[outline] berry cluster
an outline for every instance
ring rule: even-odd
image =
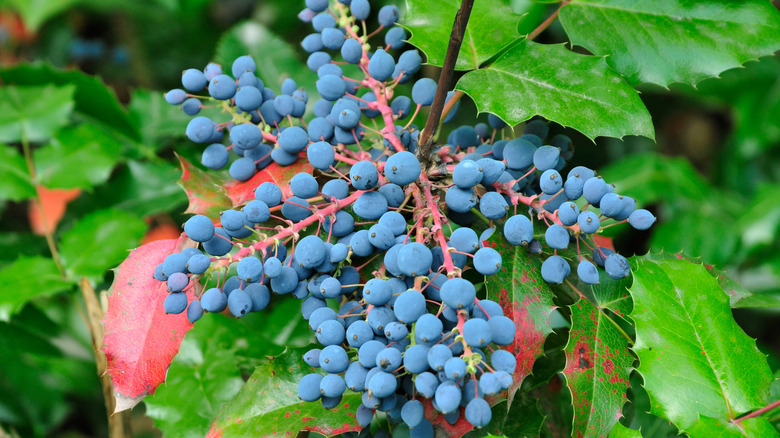
[[[593,243],[591,236],[606,227],[625,222],[639,229],[648,229],[656,219],[586,167],[573,167],[564,180],[561,173],[573,153],[571,140],[562,134],[549,137],[549,124],[539,119],[526,124],[523,135],[514,139],[505,123],[491,114],[487,123],[458,127],[428,156],[423,155],[415,122],[422,108],[432,104],[437,85],[431,78],[418,79],[411,87],[411,98],[397,94],[399,84],[410,82],[422,63],[417,50],[402,51],[406,32],[396,25],[398,8],[388,5],[378,11],[380,30],[387,28],[383,45],[372,52],[365,22],[371,10],[368,0],[309,0],[300,16],[316,30],[301,42],[310,54],[307,65],[320,76],[315,87],[322,98],[313,104],[314,117],[304,123],[309,94],[288,78],[277,95],[256,76],[257,65],[251,57],[241,56],[233,63],[230,77],[216,64],[183,72],[182,87],[166,93],[166,99],[195,117],[205,101],[219,104],[232,119],[218,123],[202,116],[191,119],[186,136],[199,143],[210,143],[203,152],[202,164],[215,170],[229,165],[231,150],[239,156],[228,167],[231,177],[244,181],[272,163],[284,167],[304,158],[316,169],[315,173],[298,173],[284,187],[267,181],[255,187],[255,199],[240,208],[222,211],[217,224],[205,215],[195,215],[184,224],[185,235],[202,246],[173,254],[157,267],[153,277],[168,284],[167,313],[186,313],[193,323],[206,312],[228,311],[236,317],[265,309],[273,293],[302,299],[302,313],[323,349],[312,349],[303,357],[306,363],[325,372],[308,374],[300,381],[299,396],[305,401],[320,401],[328,408],[337,406],[346,388],[364,394],[356,418],[367,426],[376,410],[385,411],[392,422],[404,422],[421,436],[433,436],[433,426],[424,414],[424,398],[451,423],[461,415],[478,428],[490,422],[491,410],[485,398],[512,388],[516,357],[499,347],[514,343],[515,324],[496,302],[477,299],[477,284],[502,270],[502,255],[485,243],[498,228],[507,242],[544,256],[541,273],[545,281],[561,284],[571,272],[569,261],[557,252],[575,243],[578,275],[585,284],[599,282],[598,265],[613,279],[629,275],[627,259]],[[217,282],[189,304],[184,289],[209,278]],[[450,92],[445,124],[458,110],[458,95]],[[355,63],[363,77],[348,78],[339,67]],[[534,233],[534,226],[546,226],[545,249]],[[582,244],[592,251],[591,261],[579,250]],[[330,51],[339,53],[342,61],[334,61]],[[192,95],[205,88],[210,96]],[[222,143],[227,130],[230,145]]]

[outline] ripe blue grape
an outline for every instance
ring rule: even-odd
[[[205,143],[211,140],[215,133],[215,127],[213,121],[207,117],[199,116],[192,119],[188,124],[185,133],[188,138],[194,142],[199,143]]]
[[[476,290],[474,286],[470,281],[460,278],[451,278],[442,284],[440,293],[443,301],[445,304],[455,309],[471,308],[473,304],[476,294]]]
[[[473,318],[466,321],[463,327],[463,334],[464,339],[469,346],[476,347],[486,347],[492,340],[492,334],[491,329],[487,321],[479,318]]]
[[[166,102],[172,105],[181,105],[187,98],[187,94],[184,90],[178,89],[173,89],[165,93],[164,97]]]
[[[368,66],[368,72],[370,76],[379,81],[384,81],[391,78],[392,75],[395,68],[395,61],[392,55],[388,54],[385,50],[380,48],[371,56]]]
[[[563,186],[563,180],[560,174],[554,169],[547,169],[541,176],[539,181],[540,183],[540,187],[544,193],[552,195],[558,192]]]
[[[572,202],[564,202],[557,210],[559,219],[560,219],[562,224],[566,226],[571,226],[576,223],[580,213],[578,206]]]
[[[259,186],[255,189],[254,194],[256,199],[265,202],[269,207],[273,207],[279,205],[282,199],[282,194],[281,190],[278,185],[271,182],[264,182]]]
[[[421,171],[421,165],[418,159],[413,153],[406,151],[401,151],[390,156],[386,161],[384,171],[388,180],[395,184],[402,186],[409,184],[415,181],[419,178]]]
[[[445,203],[449,209],[457,213],[466,213],[476,206],[478,198],[473,189],[464,190],[457,187],[450,187],[445,194]]]
[[[357,40],[352,38],[345,40],[342,46],[340,51],[343,59],[348,63],[355,64],[359,62],[362,56],[363,52],[362,44]]]
[[[323,378],[320,374],[313,373],[300,378],[298,389],[298,395],[301,400],[311,402],[319,400],[321,396],[320,385]]]
[[[237,317],[240,317],[250,312],[252,308],[252,301],[248,294],[243,289],[235,289],[230,294],[227,299],[228,308],[233,315]]]
[[[437,88],[437,83],[433,79],[427,78],[423,78],[416,81],[412,89],[412,99],[417,105],[428,106],[432,104]]]
[[[353,205],[353,211],[362,218],[368,220],[378,220],[387,210],[387,200],[380,193],[373,191],[369,191],[361,194]]]
[[[221,312],[226,308],[227,304],[227,297],[222,291],[217,288],[212,288],[205,291],[201,297],[200,301],[204,311],[211,312]]]
[[[589,261],[583,259],[578,265],[577,272],[579,277],[584,283],[591,284],[599,284],[599,276],[598,271],[595,265]]]
[[[344,96],[344,95],[347,90],[347,84],[341,77],[331,74],[325,74],[316,83],[316,87],[322,98],[330,101],[334,101]]]
[[[581,231],[587,234],[592,234],[596,232],[600,227],[600,220],[598,216],[594,212],[590,211],[584,211],[579,214],[577,221]]]
[[[626,277],[630,274],[630,267],[628,261],[621,255],[614,253],[608,256],[605,261],[604,266],[606,272],[611,278],[616,279],[620,279]]]
[[[323,348],[319,358],[320,366],[325,372],[332,373],[340,373],[346,371],[349,361],[346,351],[339,345],[330,345]]]
[[[278,144],[284,151],[292,154],[296,154],[304,149],[308,144],[309,140],[308,135],[302,127],[294,126],[285,129],[280,133],[277,139]]]
[[[494,249],[489,247],[483,247],[476,252],[474,256],[473,263],[476,270],[483,275],[494,275],[500,271],[502,264],[502,258],[500,253]]]
[[[199,242],[204,242],[210,239],[214,236],[215,228],[211,220],[206,215],[195,215],[186,221],[184,225],[184,230],[188,237],[193,240]]]
[[[568,264],[561,256],[553,255],[544,261],[541,268],[541,275],[546,282],[558,284],[562,283],[568,274]]]
[[[351,167],[349,174],[352,185],[359,190],[369,190],[375,187],[378,182],[378,172],[376,166],[370,161],[364,161],[366,160],[358,162]]]
[[[462,393],[458,387],[454,385],[446,385],[442,384],[435,390],[435,401],[438,405],[439,411],[446,414],[455,411],[460,405]]]
[[[401,294],[397,299],[394,305],[394,312],[397,319],[402,323],[409,324],[413,323],[426,312],[425,304],[426,304],[424,295],[418,291],[413,289],[409,289]]]
[[[638,230],[645,230],[649,229],[656,220],[656,219],[648,210],[644,209],[639,209],[634,211],[630,214],[628,218],[629,224],[633,227]]]
[[[483,177],[483,173],[482,169],[475,161],[469,160],[463,160],[454,169],[452,177],[453,181],[457,187],[464,189],[468,189],[480,183]]]
[[[523,215],[516,215],[509,218],[504,225],[504,235],[507,240],[514,245],[527,245],[533,238],[533,226],[529,218]]]
[[[167,295],[164,301],[164,309],[167,314],[179,314],[183,312],[187,307],[188,299],[185,293],[181,292],[174,292]]]
[[[601,199],[604,195],[608,193],[608,188],[606,182],[600,177],[594,177],[596,178],[591,178],[586,181],[583,186],[583,194],[587,202],[594,205],[598,205]]]
[[[490,423],[492,416],[492,412],[489,403],[482,398],[475,398],[466,405],[465,416],[468,422],[475,426],[477,429],[483,427]]]
[[[567,229],[561,225],[553,224],[546,230],[545,235],[545,240],[548,245],[549,246],[554,249],[564,249],[568,246],[570,238],[569,233]]]
[[[247,220],[254,223],[262,223],[270,219],[270,211],[268,206],[265,202],[258,200],[253,200],[248,203],[242,210],[244,213]]]

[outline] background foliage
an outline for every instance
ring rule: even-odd
[[[0,434],[27,436],[106,436],[106,412],[90,328],[100,307],[93,298],[111,284],[114,269],[139,242],[178,236],[188,199],[177,183],[181,174],[178,156],[197,164],[199,151],[183,138],[187,117],[163,101],[161,91],[177,86],[181,69],[250,53],[262,62],[262,79],[276,88],[289,71],[300,84],[313,82],[297,41],[309,28],[297,20],[288,1],[120,0],[0,0],[0,285]],[[739,328],[701,314],[718,332],[743,331],[758,340],[756,349],[745,339],[745,355],[768,355],[772,374],[780,371],[780,342],[775,334],[780,297],[780,58],[771,56],[719,73],[767,52],[779,26],[770,2],[758,2],[740,14],[682,7],[683,2],[664,1],[670,12],[687,19],[680,32],[703,35],[692,41],[670,30],[670,23],[630,1],[605,10],[598,1],[576,1],[560,9],[560,19],[534,41],[505,46],[529,32],[558,6],[521,0],[479,1],[472,18],[477,24],[500,12],[495,39],[471,35],[457,66],[458,89],[475,96],[487,82],[503,88],[501,99],[464,100],[458,117],[466,124],[479,109],[495,111],[514,123],[540,113],[578,130],[559,128],[575,140],[575,162],[599,169],[606,179],[645,204],[660,220],[649,234],[622,228],[611,233],[623,255],[679,251],[726,272],[746,289],[735,288],[730,303]],[[221,427],[240,427],[228,421],[246,379],[263,379],[277,365],[266,358],[308,345],[311,336],[294,303],[279,301],[265,316],[232,321],[222,317],[205,318],[187,335],[162,387],[128,418],[136,435],[202,436],[216,418]],[[589,348],[626,349],[625,340],[599,317],[590,321],[589,301],[581,300],[569,312],[549,309],[549,325],[536,327],[548,337],[536,352],[550,352],[532,365],[528,400],[513,401],[512,408],[529,423],[507,435],[568,435],[567,429],[582,419],[564,386],[577,388],[579,374],[563,366],[576,352],[574,325],[591,324],[604,342]],[[718,413],[698,419],[687,412],[660,412],[649,403],[659,397],[686,397],[657,388],[670,385],[642,379],[636,371],[621,376],[619,385],[631,384],[621,423],[648,436],[675,436],[678,432],[664,417],[691,431],[712,426]],[[441,61],[450,25],[419,21],[441,2],[409,1],[407,25],[433,65]],[[592,69],[584,95],[595,81],[621,80],[625,96],[606,96],[590,106],[571,108],[555,104],[579,85],[567,83],[569,69]],[[653,271],[653,257],[644,260],[646,275],[634,279],[633,291],[654,291],[675,274]],[[628,42],[625,51],[604,61],[582,54],[613,55],[601,36],[617,32]],[[596,300],[620,317],[632,312],[606,291]],[[558,88],[541,100],[535,75],[559,78]],[[654,297],[647,302],[668,313],[679,304],[674,297]],[[642,316],[631,314],[637,322],[635,349],[643,359]],[[649,61],[661,57],[686,60],[684,70]],[[525,70],[542,58],[554,61],[555,71]],[[700,361],[692,365],[706,381],[719,373]],[[713,280],[702,267],[699,290],[706,295]],[[589,394],[594,405],[610,395],[606,385]],[[604,106],[639,117],[604,118]],[[773,377],[762,371],[740,370],[752,375],[766,385]],[[61,267],[50,255],[47,238],[58,248]],[[624,31],[633,22],[641,23],[646,35]],[[730,355],[714,345],[702,346],[710,354]],[[780,385],[771,385],[770,400],[780,399]],[[576,45],[574,52],[555,44],[569,40]],[[639,369],[663,365],[644,359]],[[734,41],[729,35],[748,33],[750,38]],[[439,69],[429,66],[424,73],[436,78]],[[777,426],[780,416],[769,414],[769,423]],[[567,379],[549,378],[561,370]],[[29,146],[32,166],[24,159]]]

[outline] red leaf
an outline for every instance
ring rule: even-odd
[[[524,378],[531,374],[536,358],[543,354],[545,338],[552,332],[550,316],[555,307],[553,303],[553,293],[549,285],[542,278],[540,273],[541,259],[528,254],[524,248],[511,245],[504,237],[502,233],[494,233],[486,243],[502,254],[503,264],[499,273],[486,277],[487,298],[495,301],[501,305],[505,315],[510,317],[515,321],[516,331],[514,343],[506,346],[506,350],[515,355],[517,362],[516,370],[513,376],[513,386],[510,390],[510,402],[515,390],[520,387]]]
[[[258,186],[264,182],[274,182],[281,188],[284,198],[292,196],[292,192],[288,185],[291,178],[298,173],[313,173],[314,169],[312,165],[305,159],[300,159],[290,166],[281,166],[274,162],[258,173],[249,180],[244,182],[234,181],[227,183],[224,186],[230,199],[234,205],[242,205],[254,199],[254,191]]]
[[[116,399],[116,412],[132,408],[146,396],[154,393],[155,389],[165,380],[167,370],[185,335],[192,327],[185,314],[169,315],[164,312],[163,303],[167,293],[164,283],[154,280],[152,276],[155,266],[163,261],[165,257],[175,251],[180,251],[195,243],[183,237],[178,239],[159,240],[141,246],[132,251],[124,262],[116,269],[114,280],[108,296],[108,309],[102,322],[105,327],[105,332],[102,349],[107,359],[107,372],[111,377]],[[191,288],[187,293],[189,300],[194,296]]]
[[[203,214],[210,217],[218,217],[219,212],[233,207],[231,200],[227,195],[223,187],[224,181],[213,173],[206,172],[189,163],[184,157],[178,156],[182,171],[182,175],[179,181],[179,185],[185,190],[189,200],[189,205],[185,213],[199,214]]]
[[[465,408],[459,406],[458,409],[460,413],[458,420],[453,424],[451,424],[445,420],[444,415],[435,409],[430,399],[424,399],[420,401],[424,403],[425,417],[429,419],[431,423],[443,429],[447,432],[446,436],[453,437],[460,437],[474,429],[474,426],[467,421],[465,417]]]

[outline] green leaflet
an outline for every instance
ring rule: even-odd
[[[602,58],[578,54],[568,50],[562,45],[545,45],[524,41],[513,46],[488,67],[466,73],[458,82],[456,88],[463,91],[473,99],[479,111],[494,113],[513,126],[537,114],[565,126],[572,127],[592,139],[599,136],[622,137],[628,135],[641,135],[654,139],[654,129],[648,112],[636,91],[617,74],[608,67]]]
[[[573,44],[583,46],[596,55],[607,55],[607,62],[633,85],[643,82],[659,84],[665,86],[673,82],[695,83],[708,77],[717,76],[722,72],[764,55],[770,55],[780,48],[780,14],[770,2],[758,0],[739,1],[681,0],[577,0],[566,5],[560,12],[560,19]]]
[[[637,266],[633,273],[634,281],[630,291],[634,300],[634,309],[630,315],[636,324],[636,342],[633,349],[641,361],[637,369],[644,378],[645,386],[652,402],[650,412],[669,420],[685,432],[694,425],[700,416],[712,417],[717,420],[729,421],[746,412],[763,406],[768,401],[769,387],[773,378],[764,356],[734,320],[729,307],[728,298],[714,278],[700,265],[659,255],[653,254],[637,258]]]

